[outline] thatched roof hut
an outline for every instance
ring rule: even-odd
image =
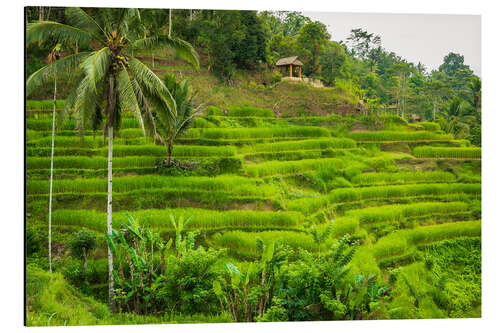
[[[282,68],[289,68],[290,77],[293,77],[293,73],[292,71],[294,66],[299,68],[299,78],[301,78],[301,68],[304,64],[298,59],[298,56],[291,56],[293,57],[289,57],[280,59],[276,62],[276,66],[281,69]]]
[[[413,113],[415,114],[411,114],[410,118],[415,122],[421,122],[422,120],[421,116],[417,114]]]

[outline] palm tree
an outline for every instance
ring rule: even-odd
[[[52,273],[51,236],[51,221],[52,199],[53,175],[54,142],[55,138],[55,119],[57,99],[57,80],[55,75],[54,78],[54,85],[53,108],[52,130],[51,151],[50,179],[49,192],[49,219],[48,228],[49,226],[48,235],[48,245],[49,267],[49,272]],[[61,46],[60,44],[57,44],[51,51],[48,56],[48,62],[52,63],[58,59],[60,55],[59,53]]]
[[[459,138],[464,137],[469,134],[470,127],[469,124],[474,118],[467,114],[464,101],[460,98],[456,96],[446,104],[441,118],[439,122],[441,127],[445,132],[453,134],[455,137]]]
[[[138,9],[128,8],[95,8],[89,9],[67,8],[65,14],[68,24],[49,21],[41,21],[27,24],[26,43],[50,41],[63,44],[78,44],[81,50],[87,50],[67,56],[44,67],[32,74],[27,81],[26,92],[28,96],[38,87],[60,73],[71,73],[71,89],[66,101],[60,120],[64,120],[66,114],[71,111],[76,113],[76,124],[82,135],[91,120],[94,131],[100,123],[103,114],[107,117],[103,130],[103,138],[108,137],[108,191],[107,214],[107,231],[110,236],[112,232],[112,154],[114,129],[119,130],[121,111],[133,111],[138,119],[144,134],[157,135],[153,118],[149,106],[167,107],[170,117],[175,117],[176,103],[163,82],[144,64],[132,55],[134,51],[167,48],[174,49],[178,55],[198,68],[199,64],[196,53],[190,44],[182,40],[165,36],[144,37],[144,26]],[[115,310],[113,278],[113,255],[108,246],[108,261],[109,299],[111,310]]]
[[[160,142],[167,146],[168,154],[167,166],[171,166],[172,161],[171,159],[174,140],[188,129],[193,121],[195,116],[201,109],[202,104],[195,108],[193,101],[194,95],[192,89],[186,79],[177,83],[175,76],[171,74],[167,74],[164,79],[164,83],[165,85],[171,93],[175,101],[176,110],[174,119],[166,112],[166,108],[158,108],[153,115],[158,132],[158,137]]]

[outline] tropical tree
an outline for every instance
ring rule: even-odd
[[[446,84],[441,81],[437,79],[431,79],[425,82],[424,91],[431,97],[433,106],[433,121],[437,120],[436,119],[436,115],[438,110],[438,105],[442,98],[448,94],[449,90]]]
[[[467,115],[465,108],[466,105],[462,99],[456,96],[446,104],[441,116],[441,118],[439,122],[441,127],[445,132],[450,133],[457,137],[464,137],[469,134],[470,130],[470,124],[474,119],[474,117]]]
[[[52,195],[53,179],[53,168],[54,152],[55,130],[55,116],[56,112],[57,92],[57,81],[54,75],[54,85],[53,106],[52,129],[51,152],[51,161],[50,174],[49,197],[49,206],[48,245],[49,267],[49,272],[52,272],[52,259],[51,228]],[[60,55],[59,53],[61,46],[60,44],[57,44],[51,51],[48,56],[48,62],[52,63],[58,59]]]
[[[167,74],[164,79],[164,84],[171,93],[175,102],[175,115],[173,118],[166,107],[156,109],[153,114],[158,132],[158,137],[160,142],[167,146],[168,152],[167,166],[171,167],[173,146],[174,141],[190,127],[196,115],[201,109],[201,105],[195,108],[193,100],[194,94],[192,89],[187,80],[177,82],[175,76],[172,74]]]
[[[122,111],[133,111],[138,119],[144,134],[157,135],[149,105],[166,106],[171,117],[175,117],[176,102],[163,82],[144,64],[132,55],[134,51],[167,48],[173,48],[178,55],[197,67],[200,67],[196,53],[190,44],[182,40],[165,36],[145,37],[144,29],[139,10],[131,8],[100,8],[84,9],[73,7],[66,9],[65,14],[68,24],[50,21],[41,21],[29,23],[27,27],[26,43],[46,42],[78,44],[83,51],[67,56],[39,69],[28,78],[26,92],[28,96],[37,88],[45,84],[55,76],[64,73],[71,73],[72,77],[70,81],[72,88],[66,100],[66,104],[60,117],[61,121],[65,120],[65,115],[71,111],[76,113],[76,125],[82,135],[90,121],[94,130],[102,123],[103,113],[106,117],[102,137],[108,137],[108,183],[107,228],[108,235],[112,233],[112,154],[114,132],[119,130]],[[113,279],[113,255],[108,246],[108,258],[109,300],[111,309],[115,311]]]
[[[83,270],[86,283],[87,281],[87,260],[89,255],[92,251],[96,249],[97,245],[97,239],[95,235],[87,231],[81,231],[74,235],[70,243],[71,254],[76,257],[83,259]]]

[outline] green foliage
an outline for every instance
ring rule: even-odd
[[[481,159],[481,148],[469,148],[441,147],[423,146],[419,146],[414,148],[413,153],[416,157],[423,158],[448,158],[469,159],[467,158],[476,159]]]
[[[434,132],[425,131],[407,132],[380,131],[375,132],[352,132],[347,136],[357,141],[371,142],[369,141],[405,141],[430,140],[428,141],[437,140],[448,140],[453,139],[453,136],[449,134],[442,134]]]
[[[198,131],[191,130],[187,132],[187,137],[199,137],[209,139],[235,139],[258,138],[307,137],[321,137],[330,136],[330,132],[324,128],[304,126],[294,126],[292,127],[255,128],[247,128],[235,129],[231,128],[223,129],[225,128],[207,129],[195,129]]]
[[[238,108],[230,109],[228,113],[228,116],[235,117],[274,117],[274,113],[273,110],[260,108],[249,106],[245,106]]]
[[[417,183],[451,183],[456,181],[456,177],[453,173],[447,172],[433,171],[431,172],[408,172],[386,173],[381,172],[371,173],[365,173],[352,177],[351,181],[353,184],[365,186],[374,185],[387,185],[394,184]]]
[[[302,215],[296,212],[277,212],[255,211],[246,211],[230,210],[222,212],[192,208],[186,208],[184,209],[176,209],[154,210],[144,211],[138,210],[133,213],[142,221],[142,223],[147,227],[160,230],[165,230],[169,231],[173,230],[170,220],[170,214],[176,215],[193,216],[189,229],[210,230],[215,230],[228,228],[243,229],[274,228],[295,228],[303,218]],[[54,225],[75,226],[79,226],[98,231],[105,231],[105,213],[86,210],[69,210],[61,209],[53,212],[52,217]],[[123,212],[115,212],[113,220],[119,225],[126,222],[127,218]]]
[[[323,159],[314,159],[282,162],[272,161],[256,164],[246,166],[245,170],[248,175],[255,177],[259,177],[280,174],[294,174],[302,171],[315,170],[325,168],[335,168],[339,169],[344,166],[344,162],[337,158],[327,158]]]
[[[278,152],[300,150],[321,149],[323,150],[328,148],[339,149],[355,148],[356,144],[355,141],[345,138],[330,138],[326,139],[319,139],[301,140],[287,141],[264,144],[259,144],[248,146],[243,147],[240,151],[245,152]]]
[[[221,116],[223,115],[222,111],[219,107],[211,105],[207,107],[207,111],[206,113],[207,115],[216,116]]]
[[[72,255],[78,258],[84,258],[86,261],[86,258],[90,253],[92,251],[97,247],[97,240],[96,235],[92,233],[87,231],[80,231],[79,233],[75,234],[69,245]]]

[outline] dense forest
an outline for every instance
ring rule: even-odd
[[[383,47],[383,37],[354,26],[346,41],[336,41],[324,24],[292,11],[198,10],[26,7],[26,321],[29,326],[115,324],[445,318],[481,317],[481,79],[465,64],[463,55],[450,52],[436,70],[429,71],[423,63],[413,64]],[[303,64],[301,76],[321,81],[323,87],[288,81],[275,65],[279,59],[297,55]]]

